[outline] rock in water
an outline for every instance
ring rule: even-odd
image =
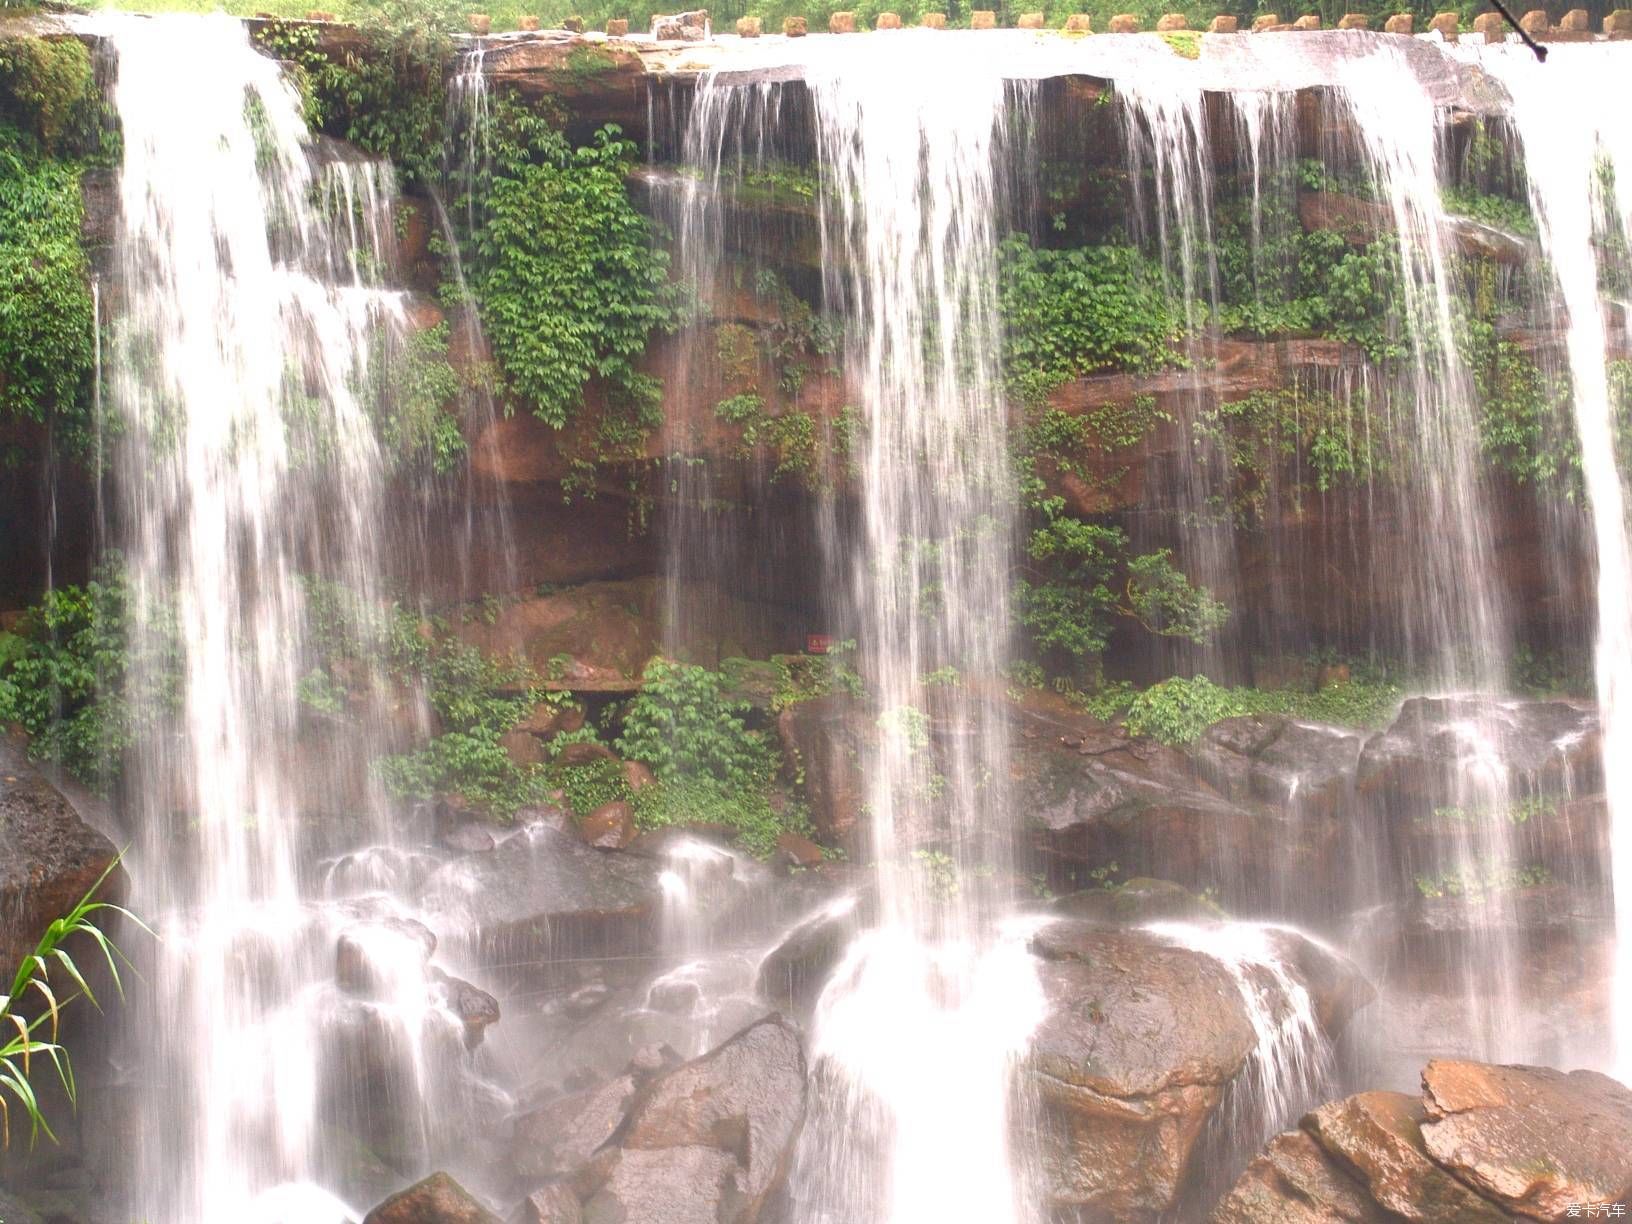
[[[1422,1075],[1427,1119],[1420,1127],[1430,1158],[1515,1213],[1547,1220],[1566,1219],[1570,1207],[1632,1201],[1632,1091],[1606,1076],[1590,1071],[1563,1072],[1551,1069],[1436,1060],[1429,1063]]]
[[[651,31],[653,39],[662,40],[701,41],[709,37],[709,18],[707,10],[698,10],[671,15],[653,15],[651,22]]]
[[[438,1172],[380,1202],[365,1218],[362,1224],[501,1224],[499,1218],[487,1210],[457,1182],[445,1172]]]
[[[0,971],[9,976],[31,951],[49,924],[71,910],[116,859],[116,848],[107,838],[83,822],[70,803],[27,759],[19,746],[0,736]],[[116,900],[123,894],[124,872],[118,871],[105,887],[104,899]]]
[[[1361,1186],[1333,1164],[1316,1142],[1303,1131],[1289,1131],[1273,1138],[1262,1153],[1251,1162],[1234,1187],[1213,1212],[1210,1224],[1336,1224],[1341,1221],[1351,1224],[1385,1224],[1391,1217],[1370,1200]]]

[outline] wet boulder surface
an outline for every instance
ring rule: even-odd
[[[1213,1211],[1210,1224],[1267,1224],[1271,1221],[1350,1221],[1359,1224],[1401,1219],[1430,1224],[1477,1224],[1484,1221],[1556,1221],[1603,1214],[1632,1198],[1632,1090],[1597,1073],[1435,1059],[1422,1072],[1422,1093],[1364,1092],[1320,1107],[1305,1117],[1297,1130],[1274,1137]]]
[[[118,856],[115,846],[105,835],[88,826],[65,796],[27,758],[21,746],[0,735],[0,966],[8,976],[30,952],[49,924],[70,910],[105,874]],[[117,900],[124,892],[124,872],[116,871],[105,887],[102,899]]]
[[[1150,1220],[1180,1204],[1193,1173],[1198,1140],[1259,1041],[1237,980],[1220,960],[1148,930],[1116,929],[1081,919],[1063,919],[1045,926],[1031,941],[1049,1011],[1035,1032],[1022,1086],[1039,1101],[1036,1129],[1049,1196],[1056,1208],[1093,1219]],[[1314,968],[1305,981],[1316,1013],[1334,1034],[1371,995],[1352,967],[1334,958],[1328,964],[1315,946],[1290,933],[1278,953],[1291,965],[1307,960]]]

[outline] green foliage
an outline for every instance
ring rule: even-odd
[[[1309,489],[1320,492],[1347,485],[1364,484],[1388,468],[1381,437],[1376,436],[1366,413],[1367,401],[1363,395],[1341,396],[1293,387],[1254,392],[1239,400],[1219,403],[1198,412],[1193,427],[1196,444],[1219,458],[1228,473],[1227,487],[1212,494],[1214,513],[1228,516],[1245,525],[1263,518],[1274,494],[1296,511]]]
[[[48,37],[30,36],[0,39],[0,112],[11,117],[20,128],[33,136],[47,153],[60,153],[70,143],[95,147],[91,134],[101,114],[89,52],[77,36]]]
[[[1497,807],[1480,806],[1470,809],[1457,806],[1441,806],[1434,809],[1433,820],[1460,825],[1505,824],[1515,826],[1527,824],[1533,819],[1540,820],[1557,814],[1559,802],[1557,798],[1546,796],[1531,796]]]
[[[615,745],[622,755],[648,764],[659,779],[684,778],[708,780],[730,789],[763,788],[775,766],[774,754],[761,732],[749,730],[743,718],[749,705],[723,697],[720,675],[703,668],[659,658],[647,665],[640,690],[624,718],[623,731]]]
[[[433,185],[438,181],[446,105],[443,65],[452,48],[446,32],[454,22],[449,7],[426,0],[388,0],[372,14],[363,46],[332,59],[318,51],[317,29],[305,23],[269,22],[255,33],[256,41],[274,55],[295,65],[309,125],[357,145],[368,153],[391,160],[407,185]]]
[[[663,780],[635,792],[632,800],[637,827],[644,829],[685,825],[711,825],[731,828],[738,842],[749,852],[764,858],[775,849],[778,837],[785,832],[809,834],[809,819],[801,806],[762,787],[734,790],[700,777],[680,777]]]
[[[1442,193],[1444,209],[1447,213],[1466,217],[1514,234],[1532,236],[1536,233],[1535,220],[1527,205],[1508,197],[1482,192],[1472,188],[1453,188],[1445,188]]]
[[[1493,896],[1545,885],[1552,881],[1551,869],[1541,864],[1517,865],[1484,861],[1464,871],[1449,871],[1430,874],[1420,874],[1415,877],[1415,885],[1420,896],[1427,901],[1449,897],[1477,901],[1485,900]]]
[[[1192,742],[1219,720],[1251,714],[1280,714],[1339,725],[1373,727],[1385,722],[1399,705],[1400,689],[1390,682],[1337,681],[1314,692],[1298,690],[1262,690],[1244,687],[1228,688],[1215,684],[1202,674],[1191,678],[1174,677],[1151,686],[1127,701],[1126,726],[1134,735],[1148,735],[1170,745]]]
[[[1094,246],[1063,250],[1035,249],[1024,236],[1012,235],[999,246],[999,304],[1005,328],[1004,361],[1011,386],[1025,403],[1037,405],[1057,386],[1072,378],[1098,370],[1118,367],[1144,373],[1178,362],[1173,346],[1182,331],[1181,321],[1163,289],[1160,274],[1134,247]]]
[[[796,410],[785,411],[780,416],[771,416],[764,411],[764,402],[758,394],[744,393],[720,402],[715,409],[717,418],[740,427],[741,433],[736,453],[745,459],[761,449],[776,459],[770,475],[773,483],[789,476],[811,481],[817,474],[819,445],[815,422],[809,413]]]
[[[399,797],[427,799],[450,795],[494,816],[508,818],[521,808],[543,801],[550,784],[543,766],[516,764],[501,741],[542,702],[566,703],[566,695],[544,691],[524,660],[492,657],[454,636],[443,623],[425,622],[396,602],[371,605],[333,583],[308,578],[305,585],[309,639],[317,664],[300,682],[299,696],[313,709],[330,714],[346,707],[349,677],[387,678],[421,693],[438,717],[441,732],[417,750],[384,756],[375,765],[386,788]]]
[[[0,652],[0,722],[16,721],[30,734],[30,755],[54,762],[101,793],[109,792],[120,776],[124,751],[153,730],[162,716],[178,708],[181,683],[178,642],[171,609],[141,602],[127,583],[122,564],[116,556],[97,569],[88,583],[49,590],[39,604],[25,612],[5,652]]]
[[[457,416],[449,408],[461,390],[460,378],[448,361],[448,324],[444,322],[410,335],[401,351],[388,351],[382,342],[372,365],[368,398],[375,415],[376,426],[386,455],[399,467],[425,461],[437,472],[449,472],[462,460],[467,448]]]
[[[580,817],[588,815],[606,804],[628,800],[632,795],[621,762],[604,758],[576,765],[557,764],[551,772],[552,781],[561,791],[570,810]]]
[[[1119,528],[1056,515],[1032,531],[1025,550],[1031,564],[1016,587],[1016,615],[1039,649],[1086,662],[1105,650],[1115,617],[1130,618],[1152,633],[1204,642],[1225,623],[1230,612],[1204,588],[1198,587],[1172,565],[1168,549],[1130,558],[1125,533]]]
[[[72,451],[88,451],[92,438],[90,410],[96,324],[89,284],[89,265],[80,241],[82,205],[77,164],[42,155],[35,140],[0,122],[0,411],[42,423],[51,422]]]
[[[623,182],[637,151],[610,126],[600,130],[590,146],[573,149],[559,132],[507,106],[496,106],[494,114],[509,121],[495,133],[495,171],[481,200],[486,212],[474,235],[473,281],[487,332],[512,391],[553,427],[563,428],[573,416],[591,379],[603,384],[613,402],[647,427],[659,393],[655,380],[635,369],[652,329],[676,323],[679,297],[667,278],[667,255],[653,247],[650,223],[631,205]]]
[[[1182,31],[1163,31],[1158,35],[1175,54],[1183,58],[1194,60],[1199,58],[1200,50],[1200,32],[1195,30],[1186,30]]]
[[[797,703],[840,692],[859,698],[863,690],[862,679],[846,659],[855,650],[855,642],[851,640],[833,644],[825,655],[776,655],[772,659],[778,670],[779,682],[771,700],[772,712],[779,712]]]
[[[49,1061],[72,1108],[77,1106],[78,1091],[68,1051],[59,1043],[61,1010],[81,995],[94,1006],[99,1005],[89,984],[64,944],[75,937],[100,953],[105,961],[116,989],[123,990],[117,959],[123,956],[98,924],[107,916],[123,916],[145,931],[147,927],[121,906],[95,900],[118,863],[116,858],[69,912],[52,922],[14,973],[8,993],[0,996],[0,1030],[9,1035],[0,1045],[0,1150],[11,1145],[12,1102],[21,1107],[30,1127],[31,1143],[42,1132],[55,1143],[56,1137],[45,1117],[32,1079],[35,1060]],[[65,986],[74,993],[62,995]]]

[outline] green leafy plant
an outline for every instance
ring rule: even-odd
[[[26,611],[0,657],[0,722],[19,722],[30,735],[30,755],[57,763],[94,789],[106,794],[118,781],[125,751],[154,729],[161,718],[180,707],[180,658],[172,608],[139,598],[128,583],[121,559],[115,554],[97,568],[85,586],[67,586],[47,592],[38,605]]]
[[[49,1062],[71,1106],[77,1106],[78,1093],[70,1056],[59,1040],[61,1011],[80,995],[94,1006],[100,1006],[88,982],[64,944],[75,938],[90,942],[105,958],[114,986],[123,993],[117,959],[123,959],[116,946],[93,919],[110,915],[124,916],[145,932],[149,928],[123,907],[95,899],[119,862],[116,858],[69,912],[51,923],[13,975],[8,993],[0,996],[0,1033],[8,1035],[0,1045],[0,1149],[11,1145],[12,1103],[22,1109],[29,1123],[31,1142],[43,1133],[55,1143],[56,1137],[44,1115],[33,1081],[36,1060]],[[64,978],[74,994],[60,994]]]

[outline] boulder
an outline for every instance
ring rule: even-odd
[[[1034,1034],[1025,1075],[1039,1102],[1039,1147],[1050,1198],[1057,1208],[1095,1218],[1132,1219],[1160,1213],[1174,1206],[1189,1173],[1191,1155],[1205,1122],[1219,1104],[1225,1084],[1237,1074],[1256,1041],[1235,982],[1221,965],[1203,954],[1166,944],[1145,932],[1111,930],[1063,920],[1044,928],[1032,942],[1050,1011]]]
[[[1326,1153],[1306,1132],[1295,1130],[1273,1137],[1262,1153],[1253,1159],[1229,1193],[1220,1201],[1210,1216],[1210,1224],[1385,1224],[1392,1218],[1371,1200],[1362,1186],[1334,1163]]]
[[[652,15],[650,25],[651,35],[656,40],[701,41],[709,36],[709,16],[707,10],[697,10],[671,15]]]
[[[1632,1090],[1600,1073],[1437,1060],[1430,1062],[1422,1073],[1426,1119],[1420,1126],[1427,1154],[1439,1165],[1516,1214],[1542,1220],[1562,1220],[1572,1214],[1570,1206],[1605,1205],[1632,1199]]]
[[[473,1049],[483,1041],[486,1029],[500,1020],[501,1012],[498,1001],[494,996],[465,980],[433,968],[430,972],[433,994],[448,1011],[460,1022],[466,1048]]]
[[[401,917],[384,917],[358,922],[342,930],[337,939],[335,957],[335,981],[343,990],[360,997],[376,999],[389,995],[405,972],[421,978],[437,944],[436,935],[421,922]]]
[[[757,1220],[767,1201],[785,1178],[796,1140],[803,1126],[806,1104],[806,1064],[802,1040],[796,1028],[777,1014],[750,1025],[714,1050],[655,1079],[631,1113],[621,1141],[626,1153],[712,1149],[732,1157],[727,1179],[731,1196],[719,1218],[745,1222]]]
[[[528,1180],[565,1176],[581,1168],[617,1132],[637,1091],[634,1079],[626,1074],[595,1089],[557,1099],[516,1119],[512,1142],[512,1165],[518,1177]]]
[[[0,971],[9,977],[34,947],[48,926],[75,906],[114,863],[118,854],[111,840],[85,823],[65,796],[33,766],[17,743],[0,735]],[[126,884],[123,869],[116,869],[103,887],[102,900],[121,900]]]
[[[1208,32],[1216,34],[1236,34],[1239,29],[1239,18],[1233,15],[1220,15],[1213,16],[1208,25]]]
[[[851,942],[869,919],[874,895],[870,892],[861,897],[848,893],[796,924],[761,961],[757,986],[759,993],[774,1005],[808,1016],[832,971]]]
[[[1320,1107],[1303,1122],[1323,1149],[1352,1169],[1377,1204],[1403,1218],[1423,1224],[1494,1224],[1510,1217],[1430,1159],[1420,1127],[1428,1115],[1421,1100],[1400,1092],[1367,1092]]]
[[[363,1224],[501,1224],[500,1220],[445,1172],[437,1172],[388,1198],[375,1207],[364,1219]]]
[[[1115,34],[1138,33],[1142,27],[1138,16],[1131,14],[1115,14],[1108,19],[1107,32]]]
[[[777,718],[777,734],[790,770],[801,775],[814,829],[824,843],[841,846],[855,853],[866,843],[862,825],[867,785],[861,769],[861,720],[857,703],[846,695],[834,694],[789,705]]]
[[[424,886],[424,910],[446,938],[473,940],[505,962],[547,961],[559,956],[620,955],[648,951],[654,938],[652,919],[661,909],[660,864],[644,857],[603,853],[584,844],[576,835],[536,824],[503,840],[493,851],[449,862],[432,874]]]
[[[578,825],[580,837],[586,844],[604,850],[619,850],[628,846],[635,840],[637,833],[632,806],[626,801],[614,801],[597,808],[582,820]]]
[[[614,1150],[605,1162],[604,1179],[583,1207],[584,1224],[736,1224],[753,1218],[731,1210],[732,1180],[739,1166],[731,1154],[713,1147],[694,1146],[653,1150]]]
[[[1197,1140],[1258,1041],[1237,980],[1218,959],[1145,930],[1118,930],[1066,918],[1045,926],[1031,941],[1049,1010],[1034,1037],[1026,1069],[1041,1105],[1039,1146],[1054,1206],[1094,1219],[1142,1219],[1173,1209],[1190,1183]],[[1309,990],[1316,1014],[1328,1034],[1335,1034],[1370,997],[1370,989],[1351,964],[1290,931],[1275,931],[1275,952]]]
[[[583,1216],[579,1198],[568,1185],[556,1183],[546,1186],[531,1193],[523,1201],[513,1219],[512,1224],[582,1224]]]

